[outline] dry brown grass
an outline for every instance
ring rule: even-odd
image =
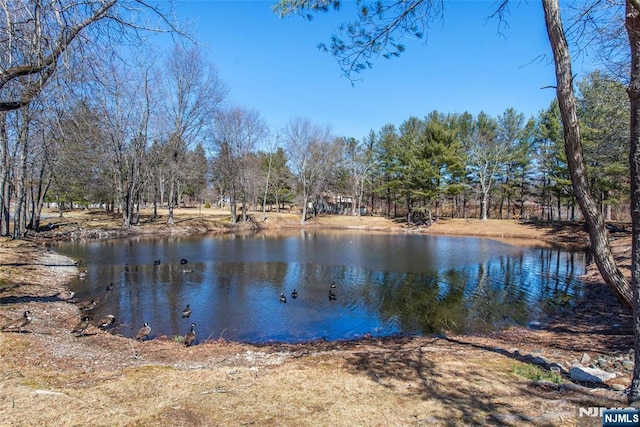
[[[516,346],[521,353],[535,352],[551,359],[572,360],[586,350],[607,354],[630,345],[630,336],[604,334],[597,313],[605,313],[627,322],[611,298],[603,307],[590,308],[594,316],[552,318],[546,330],[515,328],[491,335],[373,339],[348,342],[257,346],[214,341],[187,348],[176,342],[158,339],[141,343],[91,328],[85,337],[76,338],[69,332],[80,315],[74,305],[51,299],[77,271],[68,259],[46,250],[46,245],[0,240],[0,315],[15,319],[27,308],[36,314],[26,333],[0,333],[0,424],[22,426],[42,425],[175,426],[210,426],[245,425],[268,426],[511,425],[600,425],[600,419],[577,418],[579,406],[623,406],[623,395],[607,389],[542,383],[515,374],[524,363],[513,350]],[[584,234],[578,234],[579,226],[568,224],[566,228],[511,222],[442,221],[428,229],[415,229],[381,218],[320,217],[307,227],[353,227],[395,232],[428,232],[484,235],[498,239],[519,238],[584,244]],[[169,229],[160,221],[144,223],[135,232],[176,233],[228,228],[228,215],[217,210],[200,214],[195,210],[179,210],[176,226]],[[51,220],[61,225],[53,233],[40,235],[35,241],[42,244],[70,231],[117,229],[119,220],[103,213],[74,212]],[[296,227],[300,218],[292,214],[268,214],[267,227]]]

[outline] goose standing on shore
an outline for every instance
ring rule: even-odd
[[[75,295],[75,292],[69,290],[65,290],[63,291],[62,291],[57,294],[56,295],[57,298],[63,301],[69,301],[73,299]]]
[[[195,341],[196,335],[194,329],[196,325],[195,323],[191,323],[191,327],[189,332],[185,335],[184,340],[185,347],[186,346],[192,346]]]
[[[148,340],[151,330],[149,323],[145,322],[142,328],[140,328],[135,337],[135,339],[139,341]]]
[[[102,329],[106,329],[114,325],[115,323],[115,316],[110,314],[109,314],[104,317],[98,322],[97,326]]]
[[[32,319],[30,310],[26,310],[21,318],[11,321],[3,325],[1,329],[4,332],[12,331],[16,331],[22,333],[22,328],[31,322]]]
[[[73,334],[77,337],[84,336],[87,328],[88,328],[89,324],[89,317],[87,316],[83,316],[80,321],[76,324],[72,331]]]

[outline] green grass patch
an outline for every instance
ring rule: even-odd
[[[538,366],[529,364],[518,364],[513,366],[513,372],[517,375],[528,379],[534,381],[547,381],[559,384],[563,383],[562,375],[554,372],[542,369]]]

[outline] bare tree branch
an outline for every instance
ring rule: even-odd
[[[126,33],[128,29],[136,33],[140,31],[164,31],[181,33],[177,26],[157,7],[147,1],[139,0],[84,0],[73,2],[66,0],[17,0],[10,2],[0,1],[0,51],[4,53],[0,57],[0,111],[14,110],[26,105],[44,89],[49,81],[60,68],[63,55],[81,55],[80,51],[72,47],[98,41],[96,36],[102,32],[107,35],[107,40],[102,42],[112,47],[116,38]],[[160,18],[166,30],[137,22],[145,11]],[[115,25],[115,33],[109,26]]]

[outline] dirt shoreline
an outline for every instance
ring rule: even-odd
[[[255,346],[216,339],[188,348],[168,339],[138,342],[90,327],[85,336],[76,337],[70,332],[80,316],[76,306],[54,298],[79,271],[72,261],[50,250],[51,244],[61,238],[105,238],[128,234],[176,234],[230,230],[226,212],[214,211],[199,214],[183,211],[172,228],[152,221],[123,234],[119,229],[117,217],[87,211],[50,219],[51,229],[23,242],[0,239],[0,320],[18,318],[26,308],[35,314],[25,333],[0,333],[0,425],[75,425],[89,423],[96,425],[314,425],[601,425],[600,418],[579,417],[579,408],[626,405],[622,388],[628,385],[631,377],[623,371],[607,387],[574,383],[565,375],[561,385],[521,373],[537,367],[535,359],[566,365],[587,355],[593,359],[627,359],[632,346],[631,319],[592,269],[589,274],[586,300],[569,310],[550,313],[540,328],[513,327],[489,334],[470,336],[451,335]],[[587,236],[580,224],[555,224],[489,221],[444,220],[428,228],[412,228],[381,218],[320,217],[306,227],[354,228],[379,232],[476,235],[504,240],[527,239],[531,244],[585,246]],[[295,216],[268,214],[261,228],[291,228],[300,227]],[[613,243],[622,266],[628,261],[629,237],[620,232]]]

